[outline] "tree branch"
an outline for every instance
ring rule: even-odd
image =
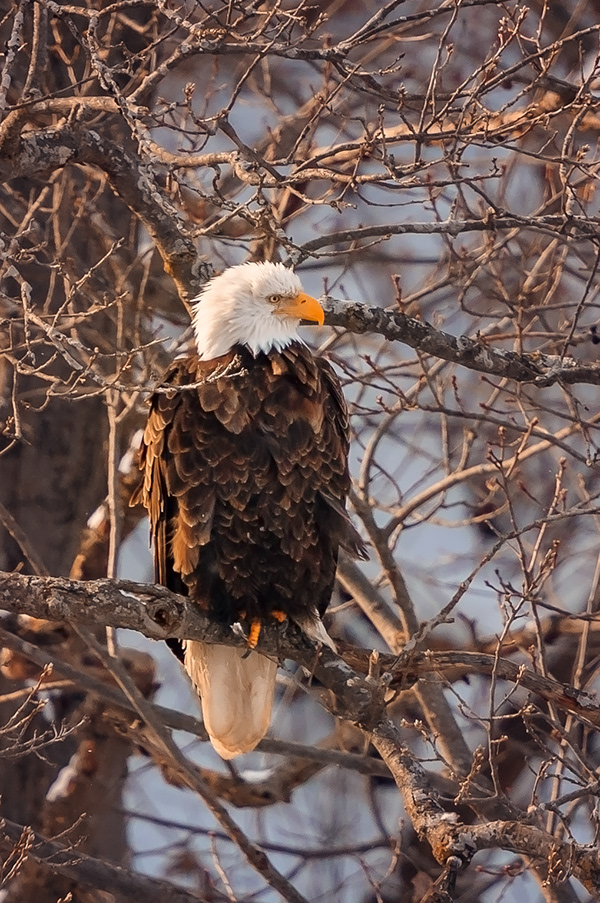
[[[52,621],[65,621],[88,627],[110,626],[135,630],[152,639],[185,638],[229,645],[243,645],[246,641],[242,636],[209,620],[191,601],[158,585],[119,580],[76,581],[65,578],[51,578],[0,572],[0,609]],[[582,690],[541,675],[523,666],[489,654],[458,652],[423,652],[411,650],[406,657],[380,653],[380,670],[391,674],[386,686],[408,686],[424,674],[435,672],[460,675],[466,672],[497,675],[518,684],[591,724],[600,728],[600,707],[593,696]],[[325,686],[336,694],[338,706],[347,707],[344,715],[369,730],[381,715],[383,705],[376,698],[377,686],[367,678],[369,651],[354,648],[344,649],[344,660],[326,648],[321,649],[317,659],[315,646],[299,630],[290,628],[284,637],[278,627],[269,625],[261,633],[260,648],[263,653],[279,659],[290,657],[311,671]],[[198,733],[196,720],[182,716],[185,721],[167,722],[173,727]],[[41,652],[38,663],[42,668],[52,657]],[[82,676],[78,671],[72,675],[64,672],[78,682]],[[6,642],[5,632],[1,631],[0,642]],[[123,704],[111,691],[115,704]],[[96,683],[86,689],[97,690]]]
[[[379,224],[326,233],[303,244],[296,251],[294,257],[300,260],[310,256],[321,249],[345,243],[351,245],[356,251],[356,243],[362,239],[387,238],[393,235],[411,234],[428,235],[447,235],[454,237],[464,233],[477,232],[492,232],[516,229],[527,229],[549,233],[555,238],[561,234],[565,240],[571,235],[597,242],[598,218],[563,214],[546,214],[521,216],[503,211],[497,214],[492,210],[486,218],[464,220],[452,219],[436,222],[419,222],[409,221],[397,223]]]
[[[123,901],[145,900],[149,903],[163,903],[167,900],[171,903],[197,903],[204,898],[176,886],[167,881],[148,877],[92,857],[78,850],[47,839],[28,828],[2,818],[0,825],[0,846],[7,854],[16,849],[16,855],[21,856],[23,861],[30,859],[54,872],[71,879],[87,887],[98,888],[115,895],[116,899]]]
[[[61,125],[20,133],[26,122],[20,109],[8,115],[0,127],[0,177],[4,182],[16,178],[41,176],[70,164],[86,164],[95,166],[105,173],[114,191],[146,227],[163,259],[166,271],[173,277],[182,300],[186,302],[195,296],[212,271],[210,267],[199,255],[190,229],[184,225],[183,219],[168,194],[157,182],[149,165],[145,165],[142,159],[105,137],[85,123],[62,123]],[[112,104],[101,97],[99,109],[106,112],[107,102],[112,110]],[[91,104],[89,112],[97,112],[96,105]]]
[[[326,313],[325,321],[326,325],[342,327],[355,334],[376,333],[392,341],[399,341],[421,352],[465,367],[469,369],[520,382],[530,382],[537,386],[544,387],[559,383],[567,384],[584,383],[596,385],[600,384],[600,365],[579,362],[571,358],[537,352],[521,354],[494,348],[482,340],[476,340],[464,335],[457,337],[437,329],[425,321],[409,317],[398,311],[372,307],[356,302],[346,302],[327,297],[323,300]]]

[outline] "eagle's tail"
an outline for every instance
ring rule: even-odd
[[[204,723],[213,747],[224,759],[230,759],[242,753],[251,751],[264,736],[269,726],[275,689],[277,664],[260,653],[242,648],[208,644],[198,641],[188,641],[185,645],[185,667],[191,679],[198,689],[201,696]]]

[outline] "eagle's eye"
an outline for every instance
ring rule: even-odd
[[[267,297],[267,301],[271,304],[276,305],[280,303],[283,297],[279,294],[273,294]]]

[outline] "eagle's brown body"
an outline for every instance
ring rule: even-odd
[[[150,514],[157,580],[171,589],[186,593],[215,619],[231,624],[242,618],[267,621],[275,610],[306,627],[319,620],[331,597],[339,545],[360,553],[360,541],[344,510],[349,484],[347,461],[349,439],[347,409],[337,378],[325,360],[315,358],[301,342],[294,342],[281,350],[255,354],[239,344],[222,357],[202,362],[196,354],[175,363],[165,377],[165,386],[173,390],[154,394],[142,449],[143,484],[140,495]],[[186,667],[202,693],[205,722],[217,749],[228,758],[253,747],[268,728],[277,666],[256,652],[242,660],[239,650],[193,642],[187,644]],[[253,727],[253,704],[257,712]]]

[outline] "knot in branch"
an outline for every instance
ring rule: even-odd
[[[152,601],[147,604],[146,608],[148,616],[152,622],[159,630],[161,635],[168,636],[176,632],[182,621],[182,614],[178,607],[169,600],[162,599]]]

